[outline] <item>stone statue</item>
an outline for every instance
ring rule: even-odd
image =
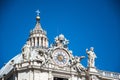
[[[63,43],[65,48],[69,47],[67,45],[69,44],[69,40],[65,39],[65,41]]]
[[[77,70],[80,72],[82,71],[86,71],[85,70],[84,66],[80,63],[83,58],[85,58],[85,56],[77,57],[78,56],[74,57],[74,59],[72,61],[72,65],[75,65]]]
[[[46,51],[45,51],[41,49],[35,51],[37,52],[37,53],[35,57],[36,60],[41,62],[41,68],[44,64],[45,65],[49,62],[50,58],[51,57],[47,57],[49,56]]]
[[[87,55],[88,53],[88,67],[95,67],[95,58],[97,58],[96,54],[94,52],[94,48],[92,47],[91,47],[89,52],[87,48],[86,51]]]
[[[67,46],[69,43],[69,41],[65,38],[63,34],[61,34],[55,38],[55,45],[54,46],[58,47],[62,47],[67,48]]]
[[[23,45],[22,51],[22,55],[24,60],[29,60],[30,58],[30,46],[28,40],[24,46]]]

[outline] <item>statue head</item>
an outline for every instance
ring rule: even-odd
[[[94,47],[92,47],[91,46],[90,51],[94,51]]]

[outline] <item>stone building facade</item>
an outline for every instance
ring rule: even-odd
[[[37,10],[36,23],[35,28],[31,31],[28,39],[22,49],[21,53],[16,56],[9,61],[6,65],[1,68],[0,73],[0,80],[120,80],[120,74],[118,73],[111,72],[99,70],[100,69],[96,69],[95,64],[95,60],[97,56],[95,55],[93,46],[89,49],[91,50],[86,49],[86,52],[88,56],[88,67],[84,67],[81,63],[80,61],[86,57],[82,56],[79,56],[81,57],[75,56],[73,56],[72,52],[68,47],[69,41],[65,38],[63,34],[58,35],[60,36],[55,37],[55,39],[54,43],[49,46],[47,35],[46,31],[42,29],[40,22],[39,10],[38,12]]]

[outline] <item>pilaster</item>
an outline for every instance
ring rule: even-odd
[[[53,79],[52,75],[52,71],[50,69],[48,75],[48,80],[52,80]]]
[[[31,69],[29,72],[29,80],[34,80],[33,75],[33,71]]]

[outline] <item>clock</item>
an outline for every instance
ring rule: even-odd
[[[57,49],[53,51],[53,56],[52,54],[53,58],[53,62],[57,65],[60,66],[64,66],[68,63],[69,59],[68,53],[64,50],[62,49]]]

